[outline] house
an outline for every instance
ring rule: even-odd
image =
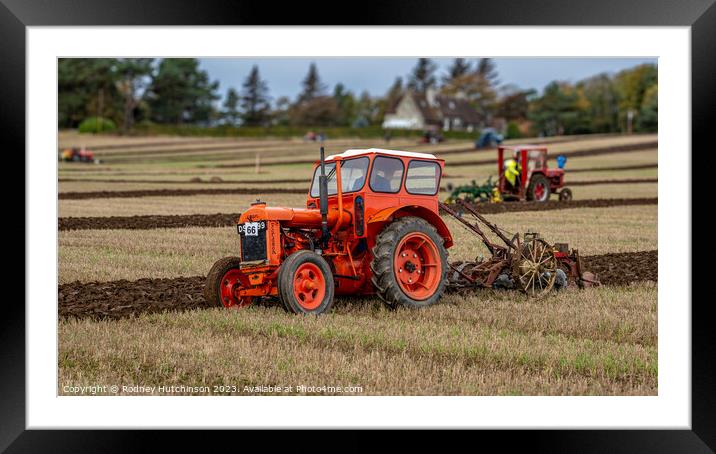
[[[440,130],[447,131],[453,130],[471,132],[484,126],[485,121],[482,117],[469,103],[466,99],[451,97],[437,94],[431,89],[424,94],[408,91],[392,106],[386,111],[383,124],[384,129]]]

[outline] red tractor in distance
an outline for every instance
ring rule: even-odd
[[[286,310],[295,313],[322,313],[330,310],[335,295],[377,294],[390,306],[424,307],[435,303],[441,296],[448,282],[447,248],[454,244],[449,229],[439,215],[438,194],[444,161],[431,154],[374,149],[350,150],[325,158],[321,147],[321,160],[316,163],[306,208],[270,207],[258,200],[237,220],[241,257],[226,257],[216,262],[207,276],[205,295],[208,302],[227,307],[247,306],[260,297],[278,297]]]
[[[543,202],[548,200],[552,194],[558,195],[560,201],[568,201],[572,199],[572,191],[564,186],[564,168],[547,168],[547,148],[533,145],[516,145],[514,146],[498,146],[498,189],[504,200],[525,200]],[[515,159],[519,173],[515,186],[511,184],[505,176],[506,164],[509,159]]]

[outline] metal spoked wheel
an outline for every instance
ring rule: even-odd
[[[518,287],[530,296],[539,298],[547,294],[553,288],[557,274],[557,261],[552,246],[540,239],[533,239],[523,244],[520,249],[518,256],[514,261],[513,268],[513,274],[514,280]]]

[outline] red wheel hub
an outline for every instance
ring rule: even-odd
[[[293,289],[295,299],[300,306],[307,310],[313,310],[320,306],[325,296],[326,290],[326,283],[323,274],[317,265],[309,262],[306,262],[299,266],[295,273]]]
[[[240,308],[249,305],[252,301],[250,297],[241,297],[238,293],[241,287],[240,279],[241,273],[238,269],[232,269],[225,273],[221,280],[220,290],[221,288],[221,300],[223,305],[228,308]]]
[[[538,200],[542,200],[545,194],[546,188],[544,183],[538,183],[535,187],[535,198]]]
[[[408,297],[414,300],[424,300],[430,298],[438,289],[442,272],[441,258],[436,246],[430,237],[422,233],[411,233],[403,238],[396,249],[394,260],[394,273],[401,289]]]

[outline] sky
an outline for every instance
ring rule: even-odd
[[[200,66],[207,71],[211,79],[220,81],[219,91],[223,97],[230,86],[239,90],[253,65],[258,65],[261,78],[267,82],[270,94],[274,101],[279,97],[287,96],[293,101],[300,91],[310,63],[315,62],[321,79],[331,93],[335,84],[340,82],[357,95],[366,90],[373,96],[383,96],[398,76],[406,77],[415,65],[417,58],[373,57],[298,58],[282,57],[278,58],[214,58],[200,59]],[[612,73],[644,63],[657,63],[657,58],[494,58],[500,84],[512,84],[524,89],[534,88],[539,92],[550,82],[554,80],[574,82],[603,72]],[[434,58],[439,76],[445,74],[453,58]],[[472,63],[478,58],[468,58]]]

